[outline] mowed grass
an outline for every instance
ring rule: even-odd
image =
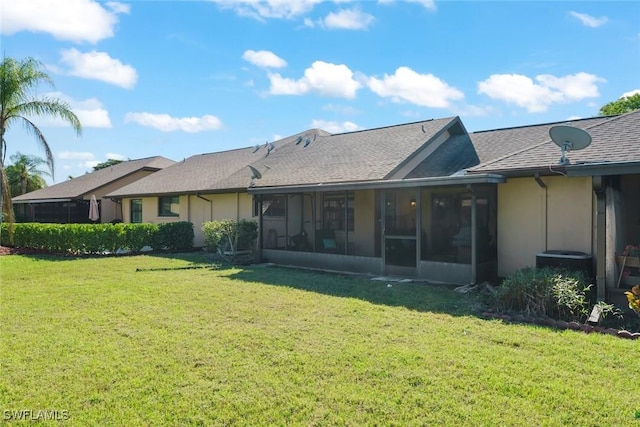
[[[206,265],[206,259],[195,254],[173,256],[142,256],[80,259],[13,255],[0,257],[0,416],[8,422],[8,411],[68,411],[68,420],[52,422],[57,425],[185,426],[192,425],[378,425],[589,426],[640,425],[636,417],[640,393],[640,343],[604,335],[552,330],[536,326],[507,324],[477,317],[478,306],[473,297],[460,295],[445,287],[372,281],[368,279],[271,267],[216,268],[149,270]]]

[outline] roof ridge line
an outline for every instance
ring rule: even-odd
[[[489,129],[471,132],[470,135],[477,134],[492,132],[510,130],[515,129],[530,128],[568,123],[591,120],[600,119],[611,119],[616,118],[622,115],[614,115],[612,116],[595,116],[577,119],[570,119],[559,121],[526,125],[514,126],[502,128]],[[596,126],[598,124],[594,124],[588,127]],[[607,122],[610,120],[606,120]]]
[[[335,136],[349,134],[359,133],[379,130],[392,128],[397,127],[414,125],[427,122],[448,120],[450,122],[458,116],[451,116],[447,117],[439,118],[434,118],[405,123],[398,124],[392,125],[382,126],[374,128],[361,129],[357,130],[339,133],[332,134],[329,136]]]

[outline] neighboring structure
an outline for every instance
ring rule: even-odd
[[[110,192],[140,179],[171,165],[176,162],[159,156],[126,161],[38,190],[12,198],[14,205],[27,205],[27,217],[25,221],[49,223],[85,223],[92,222],[89,218],[89,207],[91,198],[94,194],[98,202],[100,215],[99,222],[103,223],[123,219],[121,206],[119,202],[104,196]]]
[[[459,118],[455,117],[332,135],[320,130],[311,130],[259,147],[194,156],[111,193],[107,196],[122,199],[125,222],[158,222],[181,220],[194,222],[197,246],[203,245],[202,223],[213,219],[254,219],[260,223],[259,246],[262,258],[276,263],[347,271],[400,275],[444,282],[468,283],[510,274],[520,268],[536,264],[536,255],[549,250],[578,251],[591,256],[601,298],[618,283],[615,256],[626,244],[640,244],[640,137],[640,111],[614,117],[603,117],[468,133]],[[559,165],[560,149],[550,141],[549,129],[558,123],[587,129],[594,140],[589,148],[569,153],[570,164]]]

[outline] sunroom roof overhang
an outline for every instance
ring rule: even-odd
[[[294,193],[329,191],[370,190],[381,189],[393,189],[419,187],[434,187],[468,185],[491,184],[498,184],[506,182],[506,177],[496,174],[474,174],[472,175],[465,175],[441,177],[416,178],[406,179],[351,182],[322,183],[285,186],[263,187],[252,187],[247,189],[249,194],[271,194]]]
[[[34,204],[49,203],[64,202],[68,202],[77,199],[69,198],[54,198],[50,199],[35,199],[17,200],[13,199],[11,203],[18,204]]]
[[[589,176],[612,175],[621,175],[640,174],[640,161],[629,161],[625,162],[600,162],[586,163],[571,165],[566,168],[566,172],[568,176]]]

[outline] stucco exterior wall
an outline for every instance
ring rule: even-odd
[[[158,196],[140,198],[142,202],[142,222],[149,223],[166,223],[180,221],[188,221],[194,224],[194,247],[204,246],[204,237],[202,231],[202,226],[204,222],[215,220],[234,219],[252,219],[252,211],[253,207],[252,196],[245,193],[230,193],[226,194],[203,194],[199,197],[194,195],[185,195],[179,196],[179,217],[158,216]],[[131,198],[125,198],[123,204],[124,222],[130,222],[130,216]]]
[[[567,250],[584,252],[588,254],[592,254],[593,226],[593,201],[591,177],[568,178],[561,176],[541,177],[547,188],[543,188],[532,178],[514,178],[498,186],[498,275],[504,277],[523,267],[536,265],[536,254],[547,250]]]
[[[125,186],[153,173],[153,171],[138,171],[130,175],[122,178],[103,187],[99,188],[94,192],[88,194],[83,198],[90,201],[91,195],[95,194],[96,198],[101,201],[100,222],[105,223],[109,222],[115,219],[123,219],[123,212],[121,212],[121,205],[113,200],[104,197],[105,195]]]

